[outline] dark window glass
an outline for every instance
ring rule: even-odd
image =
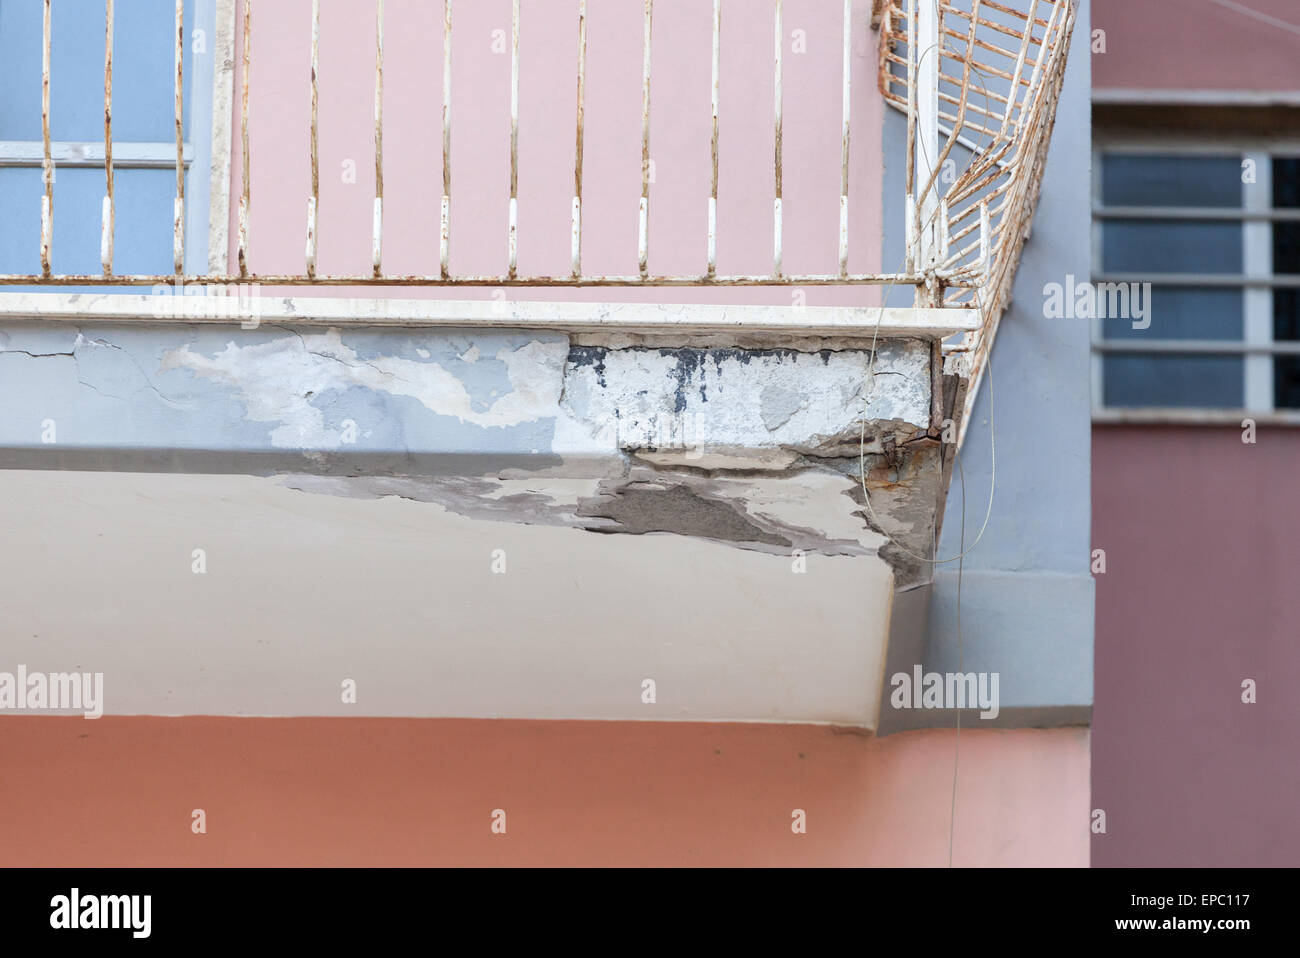
[[[1273,332],[1275,340],[1281,342],[1300,342],[1300,288],[1278,288],[1273,291]],[[1300,157],[1275,157],[1272,165],[1273,204],[1276,209],[1300,209]],[[1280,409],[1300,409],[1300,356],[1283,355],[1274,357],[1274,405]],[[1276,273],[1300,273],[1300,223],[1275,223],[1273,227],[1273,268]]]
[[[1214,273],[1237,274],[1242,273],[1242,227],[1240,222],[1195,220],[1163,221],[1116,219],[1105,221],[1103,228],[1102,269],[1107,272],[1138,273],[1155,272],[1178,273]]]
[[[1300,157],[1274,157],[1272,166],[1273,207],[1278,208],[1300,208]]]
[[[1242,161],[1240,156],[1134,155],[1108,153],[1102,156],[1102,201],[1104,205],[1241,208],[1242,203]]]
[[[1241,408],[1244,403],[1244,362],[1240,356],[1167,354],[1110,354],[1104,357],[1104,405],[1112,407],[1168,407]]]
[[[1243,293],[1241,288],[1152,286],[1149,304],[1145,292],[1137,292],[1136,298],[1129,297],[1127,318],[1119,314],[1124,304],[1123,298],[1115,300],[1103,282],[1096,285],[1098,309],[1103,315],[1103,334],[1105,338],[1124,339],[1145,338],[1159,340],[1195,339],[1241,341],[1243,334]],[[1132,328],[1138,312],[1143,312],[1140,322],[1151,321],[1145,330]]]
[[[1274,406],[1279,409],[1300,409],[1300,356],[1289,355],[1274,357]]]
[[[1275,340],[1284,340],[1289,341],[1300,340],[1300,289],[1292,288],[1278,288],[1273,290],[1273,335]]]
[[[1273,222],[1273,273],[1278,274],[1300,274],[1300,222],[1292,221]]]

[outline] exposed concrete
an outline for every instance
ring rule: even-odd
[[[187,577],[189,551],[223,539],[222,523],[233,523],[247,544],[225,543],[218,566],[274,578],[274,561],[306,563],[298,604],[320,589],[320,609],[293,621],[338,645],[329,662],[359,638],[391,646],[395,659],[346,660],[384,692],[375,714],[548,717],[765,719],[875,725],[893,589],[928,579],[930,569],[905,555],[928,548],[944,493],[942,444],[932,437],[932,350],[924,338],[880,340],[870,384],[871,352],[858,344],[795,339],[780,347],[576,343],[562,333],[193,326],[10,324],[0,333],[0,476],[14,490],[2,530],[11,543],[32,535],[60,550],[81,549],[90,529],[113,529],[116,559],[100,555],[93,606],[114,627],[164,647],[176,625],[133,596],[153,592],[157,562],[176,562]],[[335,714],[324,674],[297,680],[276,672],[293,691],[284,696],[215,687],[187,661],[163,655],[168,664],[114,708],[165,713]],[[84,618],[64,616],[51,596],[92,574],[48,561],[12,569],[8,605],[22,635],[47,636],[79,660],[102,661],[128,685],[132,668]],[[646,587],[670,608],[711,606],[684,642],[660,649],[669,622],[622,622],[623,650],[599,667],[608,623],[642,604]],[[468,571],[453,554],[438,566],[437,615],[460,635],[452,646],[419,651],[424,544],[430,537],[475,556]],[[685,695],[676,710],[643,712],[617,672],[649,656]],[[404,661],[451,674],[473,674],[486,691],[477,695],[448,684],[426,701],[382,671]],[[488,556],[498,547],[529,558],[529,599],[510,591],[491,610]],[[267,619],[269,597],[246,608],[228,597],[229,627],[250,635],[249,661],[291,625]],[[51,486],[97,507],[71,512],[39,534],[21,518]],[[477,633],[528,637],[543,657],[526,669],[479,643]],[[376,633],[371,637],[333,600],[364,580]],[[596,670],[592,680],[557,679],[538,695],[521,691],[510,676],[538,674],[542,661],[566,674]],[[250,681],[212,633],[194,649],[230,680]],[[274,481],[250,478],[110,476],[104,470],[280,474]],[[352,554],[347,568],[302,547],[314,542]],[[165,561],[127,533],[167,540],[178,523]],[[373,588],[377,570],[410,591]],[[730,676],[721,694],[705,688],[717,670]],[[130,496],[171,501],[164,515]],[[45,483],[24,469],[64,469]],[[296,663],[319,647],[289,645]],[[216,614],[195,597],[187,615]],[[93,518],[101,509],[122,513],[108,525]],[[862,496],[862,463],[872,502]],[[609,599],[591,606],[593,589]]]
[[[574,345],[565,335],[503,332],[357,331],[201,326],[167,327],[13,324],[0,332],[0,397],[12,414],[0,426],[0,466],[296,473],[297,488],[347,495],[396,495],[440,504],[461,514],[500,521],[565,525],[597,532],[671,532],[774,553],[797,549],[831,555],[870,554],[882,548],[905,584],[923,573],[879,534],[883,530],[917,552],[932,538],[934,513],[943,493],[932,430],[930,348],[925,339],[880,341],[873,388],[865,390],[870,351],[799,340],[784,348]],[[862,440],[875,514],[871,516],[862,497],[858,458]],[[53,442],[42,442],[45,422],[53,425]]]

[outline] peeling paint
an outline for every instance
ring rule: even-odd
[[[323,393],[355,387],[414,398],[431,411],[483,428],[507,427],[552,416],[560,395],[568,343],[533,341],[515,349],[503,348],[494,357],[506,364],[511,390],[483,410],[477,409],[464,382],[438,362],[420,362],[393,357],[363,360],[353,348],[343,342],[337,328],[321,333],[296,333],[267,342],[242,347],[233,342],[209,357],[183,346],[163,354],[161,370],[188,369],[195,375],[237,388],[247,407],[248,420],[281,423],[270,432],[272,444],[281,447],[311,447],[334,448],[342,443],[336,430],[325,428],[324,416],[312,399]]]
[[[906,551],[927,551],[944,495],[942,447],[926,437],[931,426],[931,349],[925,340],[882,340],[878,345],[875,386],[865,389],[870,350],[820,341],[761,348],[661,342],[617,348],[556,333],[305,329],[265,325],[253,331],[212,327],[62,327],[16,324],[0,330],[0,400],[15,412],[0,449],[35,448],[52,464],[79,450],[79,468],[132,468],[122,457],[134,456],[148,468],[199,469],[282,471],[282,481],[303,492],[364,498],[399,497],[481,521],[562,527],[601,534],[689,537],[729,548],[789,557],[795,551],[831,557],[880,556],[901,588],[930,576]],[[48,415],[59,420],[61,448],[41,451],[35,425]],[[866,512],[858,475],[859,442],[863,438],[875,519]],[[95,446],[117,452],[116,465],[96,465]],[[348,446],[340,425],[351,421],[356,445]]]

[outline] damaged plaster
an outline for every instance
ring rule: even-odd
[[[493,357],[505,366],[507,385],[485,408],[477,407],[465,382],[434,359],[414,360],[391,356],[367,359],[343,342],[337,328],[321,333],[297,333],[257,345],[238,346],[232,342],[210,357],[184,346],[165,352],[162,358],[161,370],[183,369],[237,389],[247,407],[249,420],[278,423],[269,433],[272,444],[279,447],[335,448],[343,442],[337,430],[327,430],[320,410],[310,401],[318,394],[356,387],[415,399],[431,412],[486,429],[536,421],[551,413],[559,398],[563,368],[568,349],[566,341],[530,342],[513,349],[503,344]],[[478,363],[479,348],[473,346],[458,358],[465,365]]]
[[[129,469],[140,454],[171,446],[179,469],[193,451],[265,455],[287,485],[305,492],[363,498],[400,496],[478,520],[567,527],[602,534],[687,536],[749,551],[886,558],[900,587],[926,574],[889,543],[882,530],[912,551],[925,551],[943,493],[941,446],[927,436],[931,426],[931,350],[928,340],[890,339],[878,343],[874,388],[865,389],[871,352],[853,341],[806,340],[753,348],[671,343],[577,341],[562,333],[404,329],[365,330],[96,325],[95,329],[16,323],[0,333],[0,396],[14,415],[1,425],[4,450],[37,447],[41,421],[58,421],[60,441]],[[874,520],[862,497],[858,456],[863,436]]]

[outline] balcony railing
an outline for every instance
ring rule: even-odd
[[[977,377],[1006,301],[1036,203],[1075,11],[1071,0],[874,0],[873,21],[880,29],[879,89],[885,100],[908,116],[906,168],[906,259],[898,272],[863,273],[849,270],[850,68],[855,28],[866,31],[865,20],[855,20],[853,0],[843,0],[839,217],[824,229],[838,232],[837,261],[816,273],[787,271],[783,253],[784,3],[773,0],[772,270],[759,273],[724,273],[718,269],[719,157],[727,142],[720,137],[720,51],[726,42],[721,0],[712,0],[710,168],[704,260],[694,272],[669,274],[653,271],[648,212],[654,199],[650,160],[653,0],[642,0],[640,128],[641,195],[626,197],[638,223],[637,271],[626,275],[595,274],[584,270],[583,198],[587,92],[588,0],[577,1],[576,97],[571,134],[575,140],[568,271],[538,276],[519,269],[520,0],[513,0],[509,55],[509,213],[501,228],[501,268],[493,274],[459,273],[450,268],[457,218],[453,176],[452,60],[454,0],[442,0],[441,194],[439,207],[438,270],[427,274],[395,273],[384,269],[384,0],[372,0],[375,20],[373,148],[374,192],[369,272],[327,273],[318,269],[320,185],[319,106],[321,3],[311,4],[310,89],[310,195],[305,198],[304,253],[300,272],[256,273],[249,264],[253,196],[249,135],[250,93],[254,88],[258,0],[244,0],[242,24],[230,24],[232,53],[242,62],[242,79],[229,110],[235,112],[242,167],[238,188],[235,268],[186,273],[184,102],[185,2],[175,0],[175,190],[171,274],[117,273],[114,260],[113,48],[114,0],[106,0],[101,273],[67,274],[53,270],[54,171],[59,148],[50,135],[51,4],[67,0],[43,1],[42,113],[40,273],[0,275],[0,285],[65,286],[155,286],[161,284],[258,284],[275,286],[544,287],[914,286],[917,307],[977,309],[981,325],[948,350],[970,353]],[[221,2],[233,14],[232,0]]]
[[[886,101],[908,115],[907,193],[908,269],[928,274],[930,299],[937,305],[978,307],[981,327],[948,350],[970,353],[972,378],[978,381],[1001,316],[1009,301],[1023,243],[1028,236],[1039,193],[1075,15],[1074,0],[1020,0],[1013,6],[993,0],[939,0],[934,4],[887,0],[876,4],[881,32],[879,86]],[[918,101],[929,95],[930,110]],[[976,283],[957,281],[976,276]]]

